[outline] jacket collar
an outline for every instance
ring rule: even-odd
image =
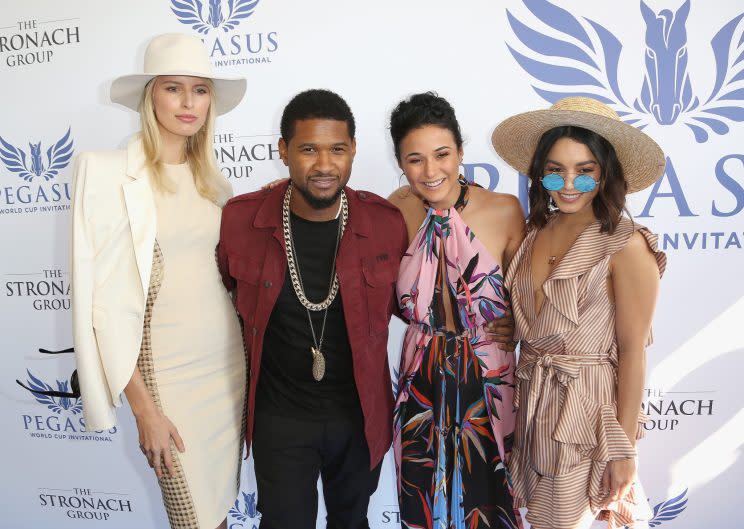
[[[285,181],[270,190],[263,191],[265,197],[254,219],[254,226],[258,228],[273,228],[280,233],[282,229],[282,209],[283,201],[289,182]],[[346,185],[345,190],[349,205],[349,216],[348,227],[352,233],[364,237],[368,236],[371,223],[367,209],[362,206],[362,199],[366,196],[365,192],[357,192]]]
[[[156,235],[157,216],[149,175],[145,162],[145,157],[140,138],[138,134],[130,140],[127,147],[127,162],[126,173],[132,180],[123,184],[122,188],[134,246],[135,256],[140,276],[143,293],[146,299],[149,288],[153,251]]]

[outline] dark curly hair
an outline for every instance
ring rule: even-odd
[[[286,106],[283,111],[280,123],[280,129],[281,135],[285,142],[289,143],[295,132],[295,123],[300,120],[319,119],[326,119],[346,122],[350,138],[355,139],[355,122],[353,114],[349,106],[343,98],[334,92],[323,89],[310,89],[297,94]]]
[[[400,145],[405,136],[413,130],[428,125],[435,125],[449,130],[453,136],[458,149],[462,147],[463,143],[461,131],[452,106],[443,98],[432,92],[413,94],[409,99],[401,101],[391,113],[390,122],[390,130],[395,152],[396,159],[400,162]]]
[[[544,133],[539,140],[532,159],[529,170],[530,187],[528,195],[530,211],[527,220],[530,229],[539,229],[547,224],[549,216],[549,195],[542,185],[547,156],[554,144],[561,138],[569,138],[586,146],[598,162],[600,169],[599,191],[592,201],[593,214],[601,222],[601,231],[612,234],[618,225],[625,205],[628,186],[623,173],[623,168],[611,143],[600,135],[590,130],[575,126],[560,126],[551,129]]]

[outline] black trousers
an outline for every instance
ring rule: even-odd
[[[315,529],[318,505],[317,480],[321,478],[327,514],[327,529],[368,529],[367,511],[370,497],[376,490],[380,473],[380,465],[370,471],[369,453],[364,434],[363,418],[349,419],[343,418],[320,421],[291,419],[262,412],[255,415],[252,447],[257,485],[258,509],[261,514],[260,529]]]

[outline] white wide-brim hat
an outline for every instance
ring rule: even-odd
[[[158,76],[191,76],[211,79],[215,85],[216,114],[220,115],[230,111],[238,105],[244,96],[247,84],[245,78],[218,76],[214,75],[207,51],[200,39],[192,35],[177,33],[168,33],[154,37],[147,46],[144,57],[144,73],[120,76],[112,82],[110,93],[111,100],[138,112],[140,102],[144,88],[149,81]]]
[[[628,193],[637,192],[653,184],[664,174],[665,156],[659,145],[644,132],[620,120],[617,113],[604,103],[588,97],[568,97],[558,101],[549,109],[526,112],[508,118],[498,125],[492,135],[492,143],[499,156],[511,166],[523,174],[528,175],[533,156],[539,141],[543,134],[553,128],[561,126],[575,126],[588,129],[602,136],[611,143],[623,168],[623,172],[628,185]]]

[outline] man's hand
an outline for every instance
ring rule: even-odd
[[[515,325],[511,309],[509,307],[503,316],[494,320],[486,325],[486,331],[494,342],[501,344],[502,348],[508,351],[514,351],[516,347],[514,340]]]

